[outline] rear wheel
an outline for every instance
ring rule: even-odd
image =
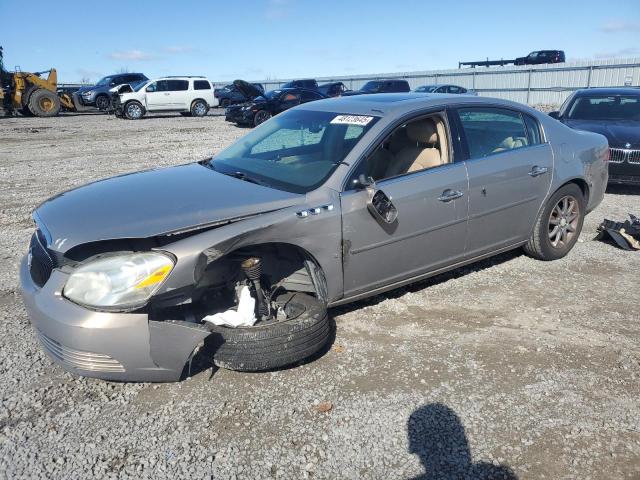
[[[576,184],[567,184],[552,195],[538,217],[530,240],[524,247],[525,252],[531,257],[546,261],[559,259],[567,255],[577,241],[583,226],[585,207],[585,199],[582,191]]]
[[[207,104],[202,100],[197,100],[192,103],[192,104],[190,112],[192,116],[197,117],[202,117],[207,115],[209,108]]]
[[[108,110],[110,106],[110,101],[108,96],[104,95],[101,95],[97,96],[95,101],[96,107],[100,110]]]
[[[260,110],[255,114],[254,119],[254,126],[257,126],[263,123],[271,118],[271,113],[265,110]]]
[[[56,93],[43,89],[38,89],[32,93],[29,99],[28,107],[32,114],[39,117],[51,117],[55,116],[59,113],[61,105],[60,100]]]
[[[273,320],[259,323],[252,327],[231,328],[220,326],[210,326],[211,331],[220,335],[221,344],[214,354],[214,362],[218,367],[240,371],[261,371],[273,369],[297,363],[318,352],[328,342],[331,332],[330,324],[326,308],[322,302],[315,297],[301,293],[293,293],[283,300],[288,318],[282,321]]]
[[[125,118],[132,120],[140,119],[144,114],[144,110],[142,106],[139,102],[135,101],[129,101],[125,106],[124,110],[124,114]]]

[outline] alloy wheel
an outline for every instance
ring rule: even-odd
[[[548,224],[548,233],[551,246],[555,248],[563,248],[572,241],[577,232],[580,220],[580,206],[578,200],[570,194],[561,198],[551,211]]]

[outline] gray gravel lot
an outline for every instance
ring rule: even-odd
[[[330,312],[337,325],[333,347],[314,362],[277,372],[250,374],[208,369],[177,384],[122,384],[73,377],[52,363],[39,348],[19,297],[17,269],[33,229],[29,212],[48,196],[96,179],[141,169],[179,164],[209,156],[247,131],[225,123],[221,117],[191,118],[155,115],[133,123],[102,115],[68,115],[52,119],[21,118],[0,119],[0,255],[4,263],[0,273],[0,478],[223,478],[420,478],[640,479],[640,253],[628,253],[592,240],[603,216],[623,219],[628,212],[640,213],[640,191],[614,189],[587,219],[580,242],[566,259],[550,263],[537,262],[515,252]]]

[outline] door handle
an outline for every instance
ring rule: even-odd
[[[463,196],[464,194],[463,192],[455,190],[447,189],[442,193],[442,195],[438,197],[438,200],[445,203],[459,198]]]
[[[528,174],[532,177],[536,177],[547,173],[549,168],[545,167],[534,166],[530,172]]]

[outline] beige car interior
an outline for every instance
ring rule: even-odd
[[[369,175],[378,180],[439,166],[450,162],[449,148],[444,119],[438,115],[431,117],[425,118],[411,122],[396,129],[387,140],[380,145],[369,159]]]

